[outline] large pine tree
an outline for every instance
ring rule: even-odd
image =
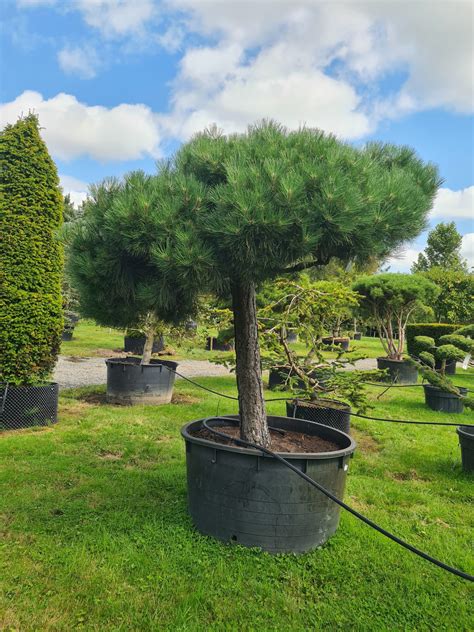
[[[47,378],[54,367],[59,349],[63,320],[61,294],[61,281],[63,260],[62,249],[56,234],[62,220],[62,197],[56,167],[40,134],[37,116],[31,114],[12,125],[8,125],[0,134],[0,381],[15,384],[34,384]]]

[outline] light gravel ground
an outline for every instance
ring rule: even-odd
[[[101,358],[85,358],[60,356],[54,372],[54,381],[59,383],[61,389],[104,384],[106,383],[106,368],[105,359]],[[229,371],[225,366],[212,363],[205,360],[183,360],[178,363],[179,365],[177,370],[185,376],[191,378],[195,377],[228,375]],[[372,359],[365,359],[357,362],[356,365],[358,369],[372,369],[376,368],[376,360]]]
[[[58,383],[61,389],[104,384],[106,383],[106,368],[105,359],[101,358],[85,358],[60,356],[54,372],[53,380]],[[178,362],[178,371],[187,377],[210,376],[219,376],[226,375],[230,372],[226,367],[208,362],[204,360],[183,360]]]

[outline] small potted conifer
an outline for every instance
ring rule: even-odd
[[[426,404],[433,410],[452,413],[462,413],[466,399],[467,389],[460,387],[455,387],[446,376],[446,367],[448,363],[462,360],[474,352],[474,341],[460,334],[451,334],[440,337],[438,345],[436,345],[434,339],[428,336],[416,336],[414,340],[419,351],[417,364],[423,368],[422,375],[430,383],[424,385],[425,397]],[[436,369],[437,363],[440,368]]]
[[[141,172],[129,173],[122,181],[111,179],[91,188],[90,196],[84,206],[84,212],[68,232],[68,266],[79,295],[82,314],[105,326],[139,330],[145,338],[141,357],[111,358],[107,360],[107,400],[112,403],[127,404],[161,404],[171,401],[177,363],[151,358],[157,332],[162,330],[164,325],[182,322],[195,312],[194,299],[168,284],[164,284],[157,272],[155,260],[157,256],[151,236],[154,230],[150,225],[167,195],[166,176],[159,181]],[[183,193],[182,205],[187,203]],[[176,195],[175,202],[180,203]]]
[[[417,383],[417,367],[404,357],[405,343],[405,329],[412,312],[420,306],[432,303],[440,291],[436,285],[421,275],[396,273],[384,273],[360,278],[353,284],[353,290],[360,295],[360,309],[363,315],[370,317],[376,325],[379,338],[387,356],[377,358],[377,365],[379,369],[388,369],[391,381],[402,384]]]

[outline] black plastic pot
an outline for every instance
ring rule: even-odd
[[[461,454],[463,470],[467,472],[474,472],[474,427],[462,426],[457,427],[457,433],[459,437],[459,442],[461,449]]]
[[[457,361],[453,360],[451,361],[446,363],[445,372],[445,374],[450,375],[455,375],[456,373],[456,362]],[[442,364],[440,360],[436,360],[435,368],[438,370],[441,369]]]
[[[316,401],[310,401],[297,399],[290,402],[286,402],[286,411],[288,417],[296,418],[314,422],[339,430],[347,434],[350,432],[350,415],[351,409],[349,405],[339,401],[320,398]],[[337,409],[334,405],[338,405]]]
[[[234,349],[234,345],[233,341],[229,342],[223,342],[219,341],[217,337],[208,337],[206,341],[206,350],[227,351],[231,351]],[[211,340],[212,342],[212,348],[211,345]]]
[[[141,358],[131,357],[125,358],[112,358],[106,360],[107,370],[107,393],[106,398],[109,403],[130,405],[135,404],[164,404],[171,402],[175,377],[174,371],[179,365],[175,362],[152,359],[149,364],[141,365]]]
[[[58,398],[58,383],[49,383],[38,386],[17,386],[0,384],[0,428],[13,429],[19,429],[34,426],[44,426],[57,422]]]
[[[253,449],[218,444],[191,434],[202,426],[202,419],[185,425],[181,432],[186,444],[186,452],[189,510],[195,526],[200,532],[226,542],[236,542],[247,547],[259,547],[271,553],[303,553],[324,544],[338,529],[340,507],[306,482],[283,464]],[[282,429],[299,431],[336,442],[341,447],[337,451],[322,453],[284,454],[286,459],[342,499],[350,457],[356,448],[355,442],[347,435],[332,428],[302,420],[268,416],[269,425]],[[224,425],[223,420],[213,420],[209,425]],[[235,416],[228,419],[239,419]]]
[[[125,336],[124,339],[124,351],[127,352],[139,355],[143,355],[144,348],[146,340],[145,336],[141,337]],[[158,353],[164,349],[164,340],[163,336],[161,336],[153,342],[152,353]]]
[[[361,340],[361,336],[362,336],[361,332],[355,332],[354,335],[354,340],[358,340],[359,341]]]
[[[418,374],[418,369],[405,360],[397,360],[379,357],[377,360],[377,366],[379,370],[388,369],[391,382],[398,384],[413,384],[417,382]]]
[[[287,342],[292,343],[293,343],[297,342],[298,338],[298,334],[295,332],[289,331],[287,334]]]
[[[463,400],[454,394],[450,393],[430,384],[425,384],[423,385],[425,396],[425,402],[432,410],[450,413],[462,413],[464,409]],[[467,394],[467,389],[461,386],[459,390],[462,396]]]
[[[346,352],[349,348],[350,343],[350,339],[341,337],[342,338],[324,337],[322,340],[323,344],[337,346],[341,347]]]
[[[63,341],[71,341],[73,338],[73,329],[67,329],[69,330],[65,330],[62,332],[61,339]]]

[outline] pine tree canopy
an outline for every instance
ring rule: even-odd
[[[205,190],[206,202],[192,217],[194,234],[212,254],[211,280],[220,286],[233,279],[258,283],[292,269],[325,263],[332,257],[364,261],[370,257],[381,258],[390,254],[405,241],[414,237],[425,228],[427,216],[440,183],[436,167],[422,162],[410,148],[373,143],[360,150],[318,130],[304,128],[291,132],[273,122],[264,122],[248,129],[246,134],[226,137],[213,130],[198,135],[178,151],[174,165],[179,172],[199,182]],[[190,258],[187,266],[194,265]]]

